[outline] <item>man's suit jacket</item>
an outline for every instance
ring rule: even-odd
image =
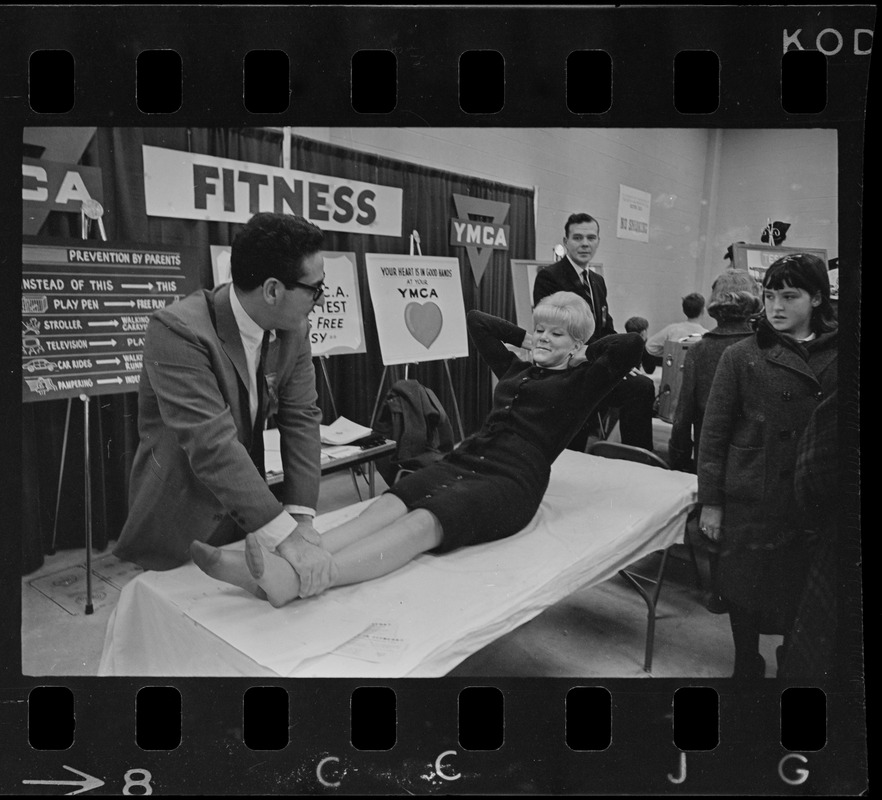
[[[589,303],[595,316],[595,330],[589,343],[608,335],[616,333],[607,303],[607,289],[603,277],[589,269],[588,276],[594,299],[593,303],[579,277],[568,259],[565,258],[538,271],[533,290],[534,307],[542,298],[559,291],[567,291],[574,292]]]
[[[168,569],[189,561],[189,543],[195,539],[206,541],[222,527],[252,532],[282,513],[284,507],[269,488],[250,455],[255,429],[251,421],[245,351],[230,302],[230,283],[212,290],[202,290],[154,313],[146,331],[139,397],[139,443],[130,477],[129,514],[114,552],[121,559],[133,561],[149,569]],[[316,508],[320,475],[320,420],[306,319],[297,331],[280,331],[268,350],[265,369],[270,399],[277,404],[276,420],[280,433],[284,472],[283,503]]]

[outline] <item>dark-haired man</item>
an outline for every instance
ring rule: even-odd
[[[558,291],[574,292],[586,300],[594,313],[596,326],[589,343],[616,332],[608,307],[606,285],[603,277],[588,268],[599,246],[599,222],[588,213],[575,213],[567,219],[563,241],[567,253],[563,259],[539,271],[535,280],[533,292],[534,305],[543,298]],[[618,407],[621,438],[623,443],[652,450],[652,410],[655,397],[654,386],[651,379],[643,375],[631,374],[623,379],[610,394],[599,411],[603,413],[608,406]],[[569,449],[584,451],[590,430],[587,425],[571,442]]]
[[[232,283],[197,292],[154,313],[147,328],[139,393],[139,442],[130,478],[129,513],[114,554],[149,569],[168,569],[219,552],[200,544],[222,545],[255,531],[267,547],[277,546],[310,585],[327,581],[332,563],[312,525],[320,484],[320,412],[316,403],[315,377],[308,335],[308,314],[323,301],[323,231],[300,217],[262,212],[251,218],[234,240],[231,256]],[[273,406],[281,440],[284,480],[281,503],[264,481],[263,430],[269,406]],[[244,588],[259,594],[256,582],[238,581]]]

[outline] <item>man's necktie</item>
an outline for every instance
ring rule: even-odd
[[[597,318],[597,311],[594,302],[593,293],[591,289],[587,268],[581,269],[582,283],[588,295],[590,306],[595,319],[595,324],[598,329],[600,324]]]
[[[266,393],[265,378],[265,366],[270,337],[269,331],[265,331],[262,342],[256,375],[257,391],[257,409],[254,422],[253,437],[251,452],[252,458],[261,474],[264,475],[264,450],[263,435],[266,415],[264,406]]]

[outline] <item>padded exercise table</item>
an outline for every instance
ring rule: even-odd
[[[125,586],[108,626],[98,674],[109,676],[386,677],[440,677],[471,655],[580,588],[602,583],[649,553],[683,541],[686,517],[696,501],[696,476],[635,463],[565,451],[554,464],[548,491],[530,526],[510,538],[437,556],[424,554],[397,572],[359,585],[334,588],[316,597],[294,601],[279,610],[235,587],[212,580],[192,564],[164,572],[146,571]],[[317,517],[317,530],[327,530],[357,514],[370,500]],[[647,635],[647,668],[651,660],[652,636]],[[648,615],[654,623],[654,599]],[[242,541],[227,547],[242,549]]]

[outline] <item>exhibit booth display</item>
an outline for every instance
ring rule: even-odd
[[[809,248],[787,247],[739,242],[732,245],[732,268],[749,271],[756,281],[761,283],[767,269],[778,259],[789,254],[802,253],[808,253],[818,257],[827,265],[827,250],[818,248]]]
[[[23,254],[22,327],[25,558],[23,571],[34,571],[55,537],[60,547],[81,546],[84,494],[82,421],[66,413],[66,398],[102,394],[88,438],[93,456],[90,503],[97,549],[116,536],[125,520],[129,470],[137,442],[137,393],[141,338],[151,311],[191,292],[229,279],[229,249],[238,230],[257,210],[303,215],[325,231],[326,304],[311,315],[312,354],[320,358],[320,404],[326,423],[340,416],[369,425],[373,398],[391,364],[421,363],[420,381],[436,390],[444,403],[461,409],[466,433],[475,429],[491,405],[490,375],[469,348],[464,321],[466,307],[515,318],[508,257],[529,258],[535,247],[533,191],[341,148],[302,137],[291,137],[288,152],[280,129],[98,128],[84,131],[65,165],[28,156],[22,166],[26,234],[31,234]],[[366,258],[402,258],[410,231],[420,231],[423,257],[433,261],[432,287],[415,284],[397,316],[387,312],[388,296],[371,293]],[[472,227],[484,236],[486,204],[499,220],[489,245],[473,238]],[[25,129],[25,143],[37,146],[48,134],[46,129]],[[93,200],[104,208],[99,220],[84,220],[84,211]],[[68,467],[59,494],[59,468],[63,450]],[[427,296],[444,285],[444,298]],[[57,139],[76,138],[57,128]],[[482,270],[476,273],[472,258],[480,258]],[[450,236],[453,229],[462,231],[463,241]]]

